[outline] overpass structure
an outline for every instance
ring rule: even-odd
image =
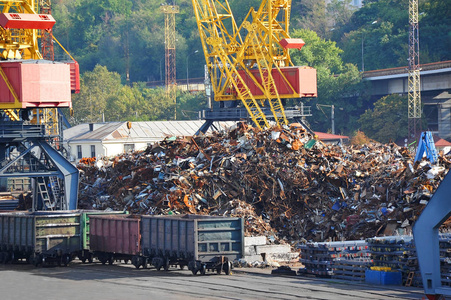
[[[428,128],[422,128],[428,130],[444,139],[451,139],[451,61],[438,62],[420,65],[421,69],[421,98],[424,106],[423,111],[423,117],[427,120]],[[404,67],[367,71],[362,74],[363,79],[371,82],[371,95],[376,98],[391,94],[398,94],[402,95],[408,93],[408,66]]]

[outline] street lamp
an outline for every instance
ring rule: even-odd
[[[362,64],[361,62],[362,66],[362,72],[366,71],[365,70],[364,65],[364,31],[362,31],[361,48],[362,58],[361,56]],[[371,23],[371,25],[373,25],[377,23],[377,20]]]
[[[189,58],[191,54],[194,54],[199,52],[200,51],[196,50],[193,52],[188,54],[186,58],[186,75],[187,81],[186,79],[187,83],[187,90],[189,93],[189,63],[188,65]]]

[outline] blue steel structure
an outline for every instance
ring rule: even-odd
[[[431,163],[435,163],[437,161],[438,157],[434,142],[431,131],[421,132],[421,137],[420,137],[418,146],[415,158],[415,162],[420,161],[423,157],[424,153],[426,153],[426,157]]]
[[[50,145],[58,137],[47,133],[45,124],[32,124],[27,120],[11,121],[3,114],[3,119],[0,115],[0,178],[25,177],[32,178],[33,204],[32,210],[72,210],[77,209],[78,199],[79,172],[77,168],[68,161],[55,147],[62,150],[62,145]]]
[[[441,224],[447,220],[451,215],[451,172],[448,172],[444,179],[427,205],[413,227],[413,231],[417,255],[425,293],[430,300],[439,300],[443,295],[447,296],[451,296],[451,288],[441,286],[441,279],[439,242],[439,235],[438,230]]]

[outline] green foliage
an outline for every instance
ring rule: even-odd
[[[408,65],[409,19],[408,12],[409,0],[380,0],[378,1],[365,1],[365,6],[355,12],[348,23],[337,28],[332,36],[344,51],[342,60],[358,65],[362,71],[362,56],[363,56],[365,71],[370,70],[404,66]],[[419,1],[420,63],[426,63],[451,59],[451,33],[451,2],[439,0]],[[374,20],[378,23],[373,24]]]
[[[104,66],[97,65],[92,72],[86,71],[81,78],[81,93],[73,97],[74,114],[75,123],[110,121],[136,121],[167,120],[174,119],[175,108],[174,103],[170,103],[163,88],[150,89],[146,87],[144,83],[137,83],[132,86],[122,85],[119,74],[115,72],[111,72]],[[177,119],[197,119],[197,114],[192,113],[205,105],[205,95],[178,92],[177,99]]]
[[[335,42],[324,40],[311,30],[302,29],[300,30],[293,30],[291,36],[295,38],[302,38],[306,45],[299,51],[293,51],[291,55],[293,63],[300,66],[307,65],[317,69],[317,76],[318,98],[310,104],[314,105],[313,113],[316,117],[311,121],[313,129],[321,131],[329,131],[331,125],[330,112],[323,114],[320,110],[316,110],[315,104],[331,105],[334,104],[336,108],[336,113],[335,124],[336,132],[347,132],[355,130],[357,125],[356,122],[359,115],[367,107],[369,98],[364,95],[365,83],[361,82],[360,74],[355,65],[349,64],[344,64],[340,56],[343,51],[337,47]]]
[[[325,37],[327,31],[326,12],[326,6],[325,1],[309,0],[305,0],[293,3],[292,8],[292,18],[291,25],[292,23],[292,28],[307,29],[314,31],[321,37]]]
[[[80,64],[82,75],[82,93],[73,97],[76,122],[88,122],[101,121],[104,115],[106,121],[174,119],[175,105],[168,102],[163,89],[148,89],[143,82],[164,80],[164,15],[160,8],[162,1],[146,0],[63,0],[53,3],[52,12],[57,21],[53,33]],[[327,131],[330,127],[330,119],[315,108],[315,104],[335,105],[335,125],[337,133],[349,134],[359,128],[359,117],[373,107],[367,92],[367,83],[361,82],[359,71],[362,67],[362,53],[366,70],[403,66],[407,65],[408,49],[408,0],[366,0],[364,8],[356,10],[349,6],[348,1],[332,0],[326,5],[324,1],[302,0],[292,2],[291,23],[292,37],[302,37],[307,43],[301,51],[292,51],[291,55],[295,65],[308,65],[316,68],[318,72],[318,98],[310,101],[314,118],[311,122],[315,130]],[[451,60],[451,2],[440,0],[421,0],[420,5],[420,62],[425,63],[443,60]],[[185,79],[188,67],[190,78],[203,77],[205,62],[191,0],[181,0],[176,2],[181,11],[176,16],[176,49],[177,79]],[[196,118],[195,112],[205,105],[205,96],[201,94],[193,95],[179,92],[177,98],[177,119]],[[238,26],[253,6],[257,10],[262,0],[229,0]],[[58,58],[65,54],[57,47],[55,51]],[[125,85],[127,71],[130,76],[130,87]],[[324,109],[326,115],[330,115],[330,110]]]
[[[103,66],[97,65],[92,72],[85,72],[81,78],[80,82],[81,86],[81,90],[80,94],[76,94],[72,99],[76,123],[93,122],[99,122],[103,120],[103,115],[107,109],[107,104],[112,97],[117,97],[121,87],[121,82],[119,73],[109,72],[107,68]]]
[[[364,114],[360,117],[359,122],[361,128],[369,138],[373,139],[379,142],[386,143],[392,141],[394,142],[408,135],[407,134],[408,123],[407,116],[407,96],[402,97],[398,95],[389,95],[380,99],[374,104],[374,108],[366,110]]]

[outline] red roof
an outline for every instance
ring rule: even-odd
[[[345,139],[349,139],[349,137],[347,136],[337,135],[326,133],[318,132],[314,132],[318,137],[319,140],[334,140]]]
[[[439,140],[435,142],[435,146],[438,147],[436,146],[440,147],[444,147],[451,146],[451,143],[443,139],[439,139]]]

